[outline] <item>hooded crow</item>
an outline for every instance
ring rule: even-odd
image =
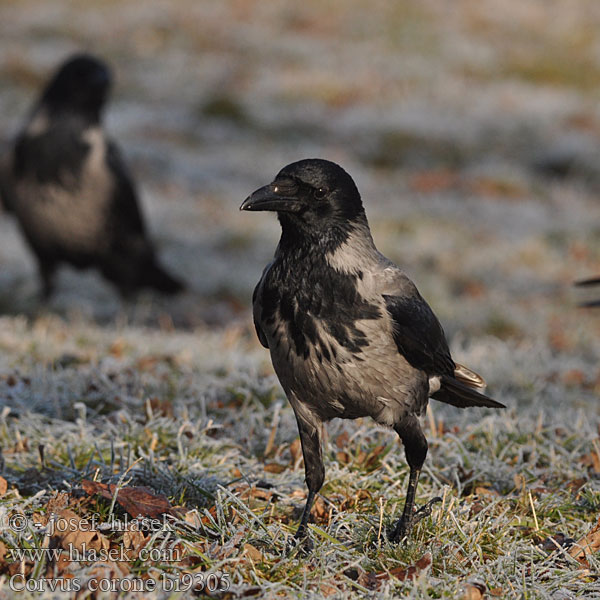
[[[157,261],[153,244],[149,239],[133,181],[117,147],[102,130],[101,115],[111,84],[111,74],[107,66],[94,56],[79,54],[68,59],[50,80],[17,139],[10,160],[9,184],[4,185],[4,193],[37,260],[45,298],[53,292],[53,275],[60,263],[67,263],[77,268],[95,267],[125,295],[144,287],[150,287],[166,293],[175,293],[182,289],[182,284],[166,272]]]
[[[275,371],[295,413],[303,452],[308,496],[295,538],[305,537],[311,506],[325,479],[321,445],[323,423],[333,418],[371,417],[379,424],[394,428],[403,443],[410,473],[403,514],[389,535],[392,541],[402,540],[425,511],[413,512],[415,492],[428,447],[418,416],[424,415],[429,397],[463,408],[474,406],[500,408],[504,406],[480,392],[485,384],[481,376],[452,360],[441,324],[406,274],[376,250],[358,190],[350,176],[337,164],[321,159],[306,159],[284,167],[272,183],[257,190],[242,203],[241,211],[276,211],[283,231],[272,262],[266,267],[253,295],[253,317],[259,341],[269,350]]]

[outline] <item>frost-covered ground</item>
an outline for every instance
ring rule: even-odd
[[[59,503],[81,517],[123,515],[122,506],[81,491],[82,479],[147,487],[180,508],[173,528],[186,558],[170,565],[131,560],[127,564],[11,563],[10,548],[62,544],[64,539],[30,528],[18,534],[6,527],[0,537],[0,570],[5,575],[0,594],[10,598],[9,577],[22,571],[28,576],[121,577],[159,579],[160,572],[230,573],[231,589],[221,597],[346,597],[350,594],[375,597],[600,598],[598,554],[576,561],[565,548],[552,552],[551,537],[581,539],[600,518],[600,313],[578,309],[577,302],[591,297],[570,287],[574,279],[600,273],[600,115],[598,85],[600,78],[600,6],[593,0],[562,2],[520,1],[318,1],[38,2],[0,2],[0,142],[9,142],[51,69],[71,52],[84,49],[102,55],[115,69],[116,84],[106,120],[139,181],[144,210],[165,263],[190,283],[190,291],[173,300],[147,293],[127,305],[96,274],[63,270],[56,295],[46,307],[40,303],[33,261],[10,216],[0,217],[0,444],[8,489],[0,498],[4,520],[23,511],[31,522],[43,522]],[[408,470],[394,435],[364,421],[331,423],[326,453],[327,481],[314,512],[314,551],[306,557],[285,550],[305,494],[294,419],[252,330],[249,305],[252,288],[277,243],[278,225],[270,215],[238,213],[240,201],[291,161],[312,155],[336,160],[352,174],[361,189],[378,247],[406,269],[445,325],[456,358],[484,374],[489,393],[510,407],[505,412],[461,411],[434,403],[426,425],[431,448],[417,498],[422,503],[439,494],[445,498],[405,546],[391,547],[383,535],[401,509]],[[104,530],[110,548],[130,544],[120,532]],[[148,548],[163,543],[146,532]]]

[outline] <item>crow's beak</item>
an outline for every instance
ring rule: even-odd
[[[257,190],[248,197],[240,206],[240,210],[247,211],[266,211],[289,212],[298,212],[304,208],[305,204],[300,198],[298,194],[299,190],[297,183],[290,179],[279,179],[274,182]]]

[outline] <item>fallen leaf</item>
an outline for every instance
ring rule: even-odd
[[[8,484],[5,478],[4,478],[0,476],[0,496],[2,496],[7,492],[8,488]]]
[[[349,439],[349,435],[347,431],[343,431],[342,433],[338,435],[335,441],[336,444],[339,449],[342,449],[346,447],[348,443]]]
[[[129,571],[127,565],[109,560],[96,563],[92,569],[87,574],[89,581],[88,585],[89,589],[102,589],[102,585],[109,581],[121,580]]]
[[[263,562],[263,554],[256,548],[247,542],[243,547],[243,554],[249,557],[252,561],[257,562]]]
[[[56,513],[54,518],[50,523],[50,534],[57,542],[60,547],[71,552],[75,550],[85,555],[94,552],[98,553],[107,550],[110,546],[109,541],[105,536],[96,530],[91,528],[92,524],[91,522],[80,517],[73,511],[68,509],[62,509]]]
[[[315,501],[311,510],[311,513],[315,518],[318,522],[321,522],[327,518],[329,514],[327,507],[324,501],[321,497],[317,497]]]
[[[279,463],[275,463],[274,462],[270,463],[266,463],[264,466],[264,469],[266,472],[279,474],[286,470],[287,466]]]
[[[600,518],[595,526],[585,535],[575,543],[573,545],[569,552],[569,555],[577,560],[584,566],[589,567],[586,555],[593,554],[600,550]]]
[[[367,468],[375,467],[379,456],[383,453],[387,446],[383,445],[379,445],[374,448],[372,452],[368,455],[364,465]]]
[[[583,455],[579,460],[583,465],[588,467],[595,473],[600,473],[600,457],[596,451],[592,450],[587,454]]]
[[[202,523],[201,518],[197,509],[193,509],[185,513],[184,518],[185,522],[191,525],[195,528],[199,528]]]
[[[348,464],[350,461],[350,456],[347,452],[343,451],[339,451],[336,455],[337,460],[342,464]]]
[[[332,584],[328,583],[321,583],[320,588],[320,590],[322,597],[328,597],[338,593],[340,590]]]
[[[51,497],[46,506],[46,513],[49,514],[55,513],[62,509],[66,508],[69,504],[70,496],[67,492],[57,492]]]
[[[126,530],[123,535],[123,546],[127,551],[127,555],[134,559],[138,557],[140,551],[146,544],[150,536],[145,536],[142,532],[134,528]]]
[[[291,464],[294,468],[302,458],[302,452],[300,439],[296,438],[290,445],[289,449],[291,457]]]
[[[116,501],[121,506],[134,518],[141,516],[156,519],[165,514],[177,514],[178,511],[172,506],[165,495],[161,494],[156,494],[150,489],[144,486],[137,487],[123,487],[118,490]],[[82,486],[85,492],[89,495],[98,494],[107,499],[112,499],[114,495],[116,488],[115,484],[105,484],[88,480],[82,480]]]
[[[159,415],[165,417],[174,417],[173,405],[170,400],[162,400],[157,397],[151,397],[148,401],[154,415]]]
[[[578,492],[581,487],[587,482],[587,478],[576,478],[566,483],[566,488],[568,489],[573,493],[574,493]]]
[[[378,574],[378,578],[383,579],[388,579],[390,575],[401,581],[409,579],[413,579],[422,571],[432,564],[432,555],[430,552],[426,552],[415,564],[405,568],[397,567],[389,571],[389,575],[386,573]]]
[[[483,592],[480,585],[476,585],[471,583],[467,583],[464,587],[461,595],[459,600],[482,600],[484,596],[485,588],[484,586]]]

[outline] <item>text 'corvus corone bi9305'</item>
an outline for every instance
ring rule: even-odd
[[[78,268],[95,267],[125,295],[147,286],[169,294],[180,291],[183,285],[166,272],[157,261],[153,245],[149,239],[133,181],[116,145],[106,137],[101,124],[101,115],[111,84],[111,72],[102,61],[90,55],[80,54],[72,57],[61,66],[45,88],[22,132],[18,135],[10,162],[10,204],[26,239],[37,259],[45,296],[52,294],[55,269],[63,262]]]
[[[321,159],[307,159],[285,166],[270,185],[257,189],[240,207],[248,211],[276,211],[283,231],[273,261],[266,267],[253,295],[254,322],[260,342],[270,350],[273,366],[295,413],[303,451],[308,496],[296,537],[304,537],[312,504],[325,479],[321,445],[323,423],[333,418],[372,417],[377,423],[393,428],[403,442],[410,473],[404,510],[389,539],[399,542],[426,511],[413,512],[415,491],[428,446],[418,418],[424,414],[429,397],[463,408],[474,406],[500,408],[504,405],[480,393],[485,384],[479,375],[452,360],[442,327],[433,312],[404,272],[376,250],[359,193],[351,177],[337,164]]]

